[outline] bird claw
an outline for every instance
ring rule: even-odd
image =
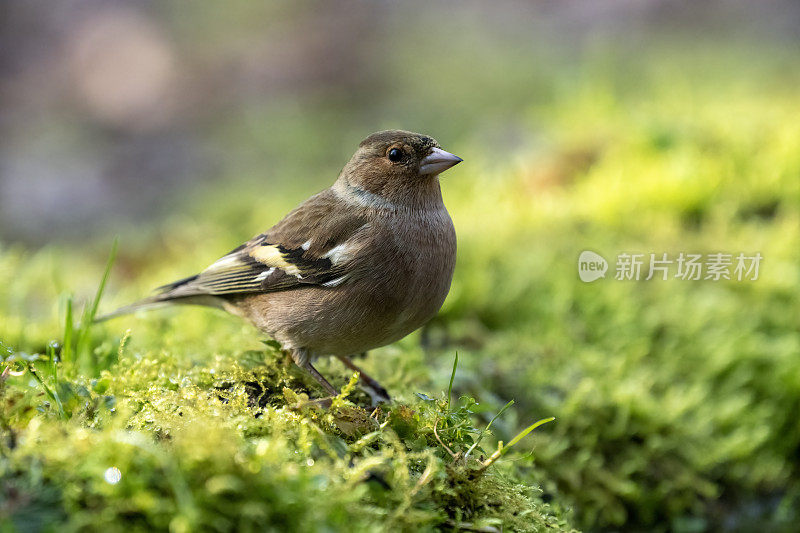
[[[376,382],[370,383],[366,380],[362,380],[360,384],[361,389],[365,391],[370,398],[370,409],[374,409],[383,404],[387,404],[391,402],[391,398],[387,390],[381,386]]]

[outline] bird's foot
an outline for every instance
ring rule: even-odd
[[[361,387],[371,398],[372,407],[376,407],[381,403],[389,403],[391,400],[389,393],[380,383],[356,365],[346,356],[337,356],[338,359],[346,366],[352,370],[358,372],[360,381]]]

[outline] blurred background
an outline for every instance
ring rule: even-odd
[[[364,364],[403,398],[413,400],[413,391],[446,388],[455,349],[461,358],[455,387],[492,407],[516,399],[517,416],[497,425],[501,438],[532,417],[556,416],[558,421],[536,438],[533,458],[519,467],[552,503],[570,512],[578,526],[591,530],[793,530],[800,501],[800,340],[800,92],[800,3],[792,1],[520,1],[162,2],[5,0],[0,7],[0,334],[8,346],[32,351],[52,338],[64,313],[58,296],[66,291],[85,297],[94,291],[113,236],[120,235],[120,250],[104,308],[138,299],[152,287],[194,272],[273,223],[307,196],[330,185],[361,139],[379,129],[400,128],[427,133],[466,161],[442,177],[443,193],[459,234],[459,261],[453,288],[442,313],[424,335],[424,355],[416,339],[383,350]],[[576,257],[588,248],[612,261],[620,253],[761,253],[764,257],[758,281],[578,281]],[[136,321],[131,350],[231,351],[231,335],[257,340],[199,310]],[[186,326],[146,332],[158,320]],[[116,336],[128,326],[109,324]]]
[[[427,132],[449,147],[477,146],[494,168],[511,164],[518,153],[537,154],[559,141],[548,125],[560,101],[590,99],[591,107],[615,105],[694,90],[689,81],[695,74],[728,91],[745,68],[752,83],[797,82],[796,73],[786,72],[786,63],[797,51],[800,6],[795,2],[683,1],[448,2],[343,1],[330,6],[308,1],[256,3],[77,1],[52,3],[10,0],[0,7],[0,230],[3,239],[40,244],[58,238],[115,233],[143,220],[155,221],[176,211],[176,202],[221,187],[255,188],[254,195],[270,195],[283,187],[301,182],[300,189],[327,187],[362,137],[378,129],[396,127]],[[575,112],[574,122],[563,134],[602,143]],[[575,165],[592,163],[590,150],[577,154]]]

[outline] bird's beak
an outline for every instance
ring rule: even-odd
[[[438,174],[463,161],[461,158],[438,148],[432,148],[431,151],[421,162],[419,171],[421,175],[427,175]]]

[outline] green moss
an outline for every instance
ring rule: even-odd
[[[313,530],[346,528],[357,530],[419,530],[468,521],[472,524],[518,524],[529,532],[564,523],[539,498],[537,491],[508,476],[488,474],[477,477],[425,438],[439,417],[467,430],[470,399],[456,412],[443,411],[445,401],[421,402],[417,409],[402,404],[371,413],[341,397],[327,410],[308,402],[308,390],[286,388],[272,393],[272,385],[288,373],[280,359],[272,359],[252,370],[235,361],[220,358],[210,367],[171,368],[167,357],[148,359],[128,359],[85,387],[86,405],[67,404],[73,415],[62,421],[51,404],[41,403],[42,414],[33,416],[6,408],[6,442],[0,462],[5,493],[14,493],[24,504],[4,509],[4,520],[18,527],[38,507],[50,507],[50,527],[106,529],[237,530]],[[4,386],[5,408],[21,401],[12,377]],[[99,396],[92,389],[103,389],[105,397],[117,400],[89,408]],[[443,430],[459,444],[458,432]],[[41,402],[46,399],[34,393],[28,401]],[[269,388],[254,389],[253,383],[264,384]]]

